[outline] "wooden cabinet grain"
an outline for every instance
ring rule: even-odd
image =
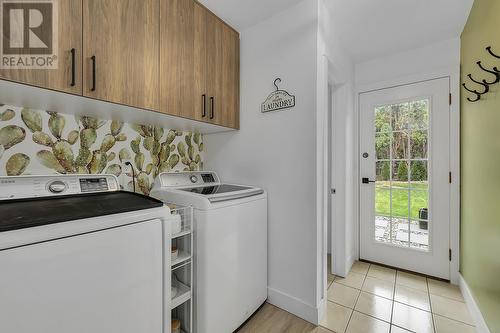
[[[0,69],[0,78],[27,84],[39,87],[61,91],[76,94],[82,94],[82,88],[81,62],[82,54],[82,0],[65,0],[54,2],[59,5],[57,9],[58,17],[58,50],[56,54],[58,58],[56,69]]]
[[[159,16],[160,0],[83,0],[83,95],[89,97],[130,106],[159,111]]]
[[[191,0],[164,0],[161,5],[160,62],[160,96],[162,112],[233,128],[239,128],[239,34],[200,4]]]

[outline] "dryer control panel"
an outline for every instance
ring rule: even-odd
[[[112,175],[47,175],[45,176],[22,176],[0,177],[0,200],[54,196],[83,194],[88,193],[116,191],[120,190],[118,179]]]

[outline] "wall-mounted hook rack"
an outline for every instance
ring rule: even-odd
[[[490,90],[490,85],[496,84],[500,82],[500,71],[496,66],[491,70],[487,68],[483,65],[481,61],[477,61],[476,63],[479,68],[483,71],[487,73],[495,76],[495,81],[487,81],[485,78],[480,81],[474,79],[470,73],[466,76],[473,82],[478,85],[482,86],[485,90],[482,92],[478,92],[477,90],[473,90],[467,87],[465,83],[461,83],[465,90],[475,95],[474,100],[468,97],[467,100],[471,102],[475,102],[480,100],[482,95],[488,93]],[[493,52],[491,46],[485,48],[488,53],[493,57],[500,60],[500,56]]]

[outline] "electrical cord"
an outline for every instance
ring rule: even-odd
[[[125,161],[125,165],[131,166],[130,167],[132,172],[133,184],[133,191],[136,192],[135,183],[135,171],[133,166],[131,162],[127,161],[126,163]]]

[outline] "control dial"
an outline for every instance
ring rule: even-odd
[[[48,184],[48,190],[52,193],[61,193],[66,190],[67,186],[65,185],[67,184],[62,181],[56,180],[57,181],[53,181]]]
[[[190,177],[190,181],[193,183],[197,183],[198,179],[199,178],[195,175],[191,175]]]

